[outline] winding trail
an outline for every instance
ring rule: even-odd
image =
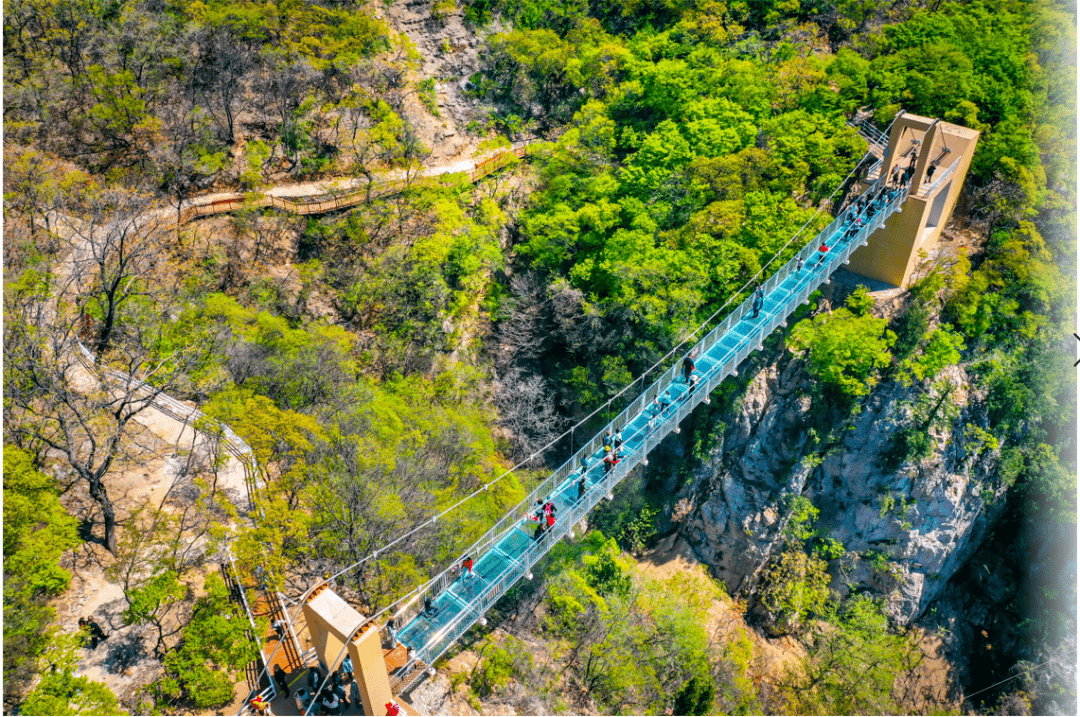
[[[252,495],[261,488],[255,456],[250,447],[229,427],[209,417],[197,408],[156,390],[134,377],[115,370],[104,369],[104,378],[118,391],[134,391],[140,398],[145,397],[150,402],[133,419],[168,444],[183,450],[209,451],[211,442],[218,440],[228,454],[228,461],[218,472],[218,486],[224,489],[242,513],[247,514],[253,507]],[[347,178],[275,185],[261,193],[219,192],[191,197],[180,206],[180,224],[205,216],[233,211],[242,207],[269,206],[301,214],[325,213],[354,206],[369,200],[369,184],[365,179]],[[418,179],[466,172],[473,183],[526,155],[527,142],[495,154],[479,162],[460,160],[424,169],[409,177],[393,176],[390,180],[373,182],[370,199],[400,192]],[[93,390],[98,384],[94,355],[77,340],[72,353],[82,368],[72,378],[80,390]],[[70,241],[84,232],[74,231],[81,222],[76,218],[56,215],[53,229]],[[136,225],[145,226],[160,219],[170,223],[177,212],[171,208],[158,208],[146,212],[133,220]],[[71,268],[77,262],[86,260],[88,248],[76,245],[69,260],[58,274],[65,285],[70,283]],[[184,439],[190,428],[191,439]]]

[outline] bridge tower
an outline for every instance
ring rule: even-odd
[[[303,606],[303,611],[314,648],[321,661],[332,671],[339,667],[345,656],[344,647],[352,660],[354,677],[359,687],[365,715],[385,714],[384,704],[393,700],[388,673],[377,625],[365,618],[325,584],[311,592]]]
[[[870,236],[868,244],[853,253],[847,268],[856,273],[897,286],[906,288],[917,262],[920,249],[929,252],[936,247],[944,227],[951,216],[970,165],[980,132],[939,120],[901,112],[893,123],[888,142],[881,164],[862,181],[861,192],[884,173],[891,177],[895,167],[902,173],[911,166],[914,157],[914,169],[909,181],[912,191],[900,211],[889,217],[884,226]]]

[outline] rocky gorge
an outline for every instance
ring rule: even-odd
[[[888,597],[890,613],[899,624],[913,623],[943,591],[949,579],[973,553],[1000,512],[1002,488],[992,488],[997,455],[987,450],[977,454],[965,434],[966,426],[986,423],[985,409],[977,392],[959,389],[950,397],[956,416],[946,429],[931,428],[935,444],[931,458],[892,467],[896,432],[909,417],[912,390],[894,382],[883,383],[869,397],[838,438],[823,448],[810,449],[811,405],[807,375],[797,358],[783,350],[749,369],[754,373],[721,441],[698,471],[690,496],[697,509],[682,524],[681,533],[733,593],[753,593],[762,569],[776,552],[786,520],[785,496],[803,494],[820,510],[816,525],[818,532],[842,543],[848,555],[832,560],[833,589],[843,595],[859,585]],[[970,385],[961,367],[949,367],[946,378],[956,387]]]

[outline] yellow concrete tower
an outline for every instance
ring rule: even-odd
[[[884,172],[891,178],[910,169],[911,192],[901,211],[893,215],[869,239],[869,243],[852,254],[848,269],[856,273],[900,287],[906,287],[917,262],[919,250],[931,251],[937,244],[944,226],[951,216],[968,170],[979,136],[978,131],[942,121],[901,112],[893,123],[882,164],[864,180],[861,189],[865,189]]]

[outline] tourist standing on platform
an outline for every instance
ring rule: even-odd
[[[331,690],[325,693],[322,698],[320,703],[321,707],[320,713],[324,715],[339,715],[340,703],[338,696]]]
[[[250,705],[255,715],[271,715],[270,706],[268,702],[259,694],[255,693],[250,701]]]
[[[356,705],[357,709],[362,709],[362,702],[359,685],[354,678],[349,683],[349,691],[352,704]]]
[[[287,675],[280,665],[274,665],[273,678],[277,685],[278,693],[287,698],[290,697],[290,690]]]
[[[577,500],[579,501],[585,497],[587,490],[587,481],[586,476],[582,475],[578,482],[578,493]]]
[[[613,444],[617,454],[623,444],[624,440],[621,431],[621,429],[617,429],[614,434],[613,439]]]
[[[350,707],[350,703],[348,699],[344,685],[338,682],[332,689],[333,694],[339,699],[344,710],[348,710]]]
[[[818,264],[820,266],[828,254],[829,248],[826,243],[822,243],[819,248],[819,255],[820,253]]]

